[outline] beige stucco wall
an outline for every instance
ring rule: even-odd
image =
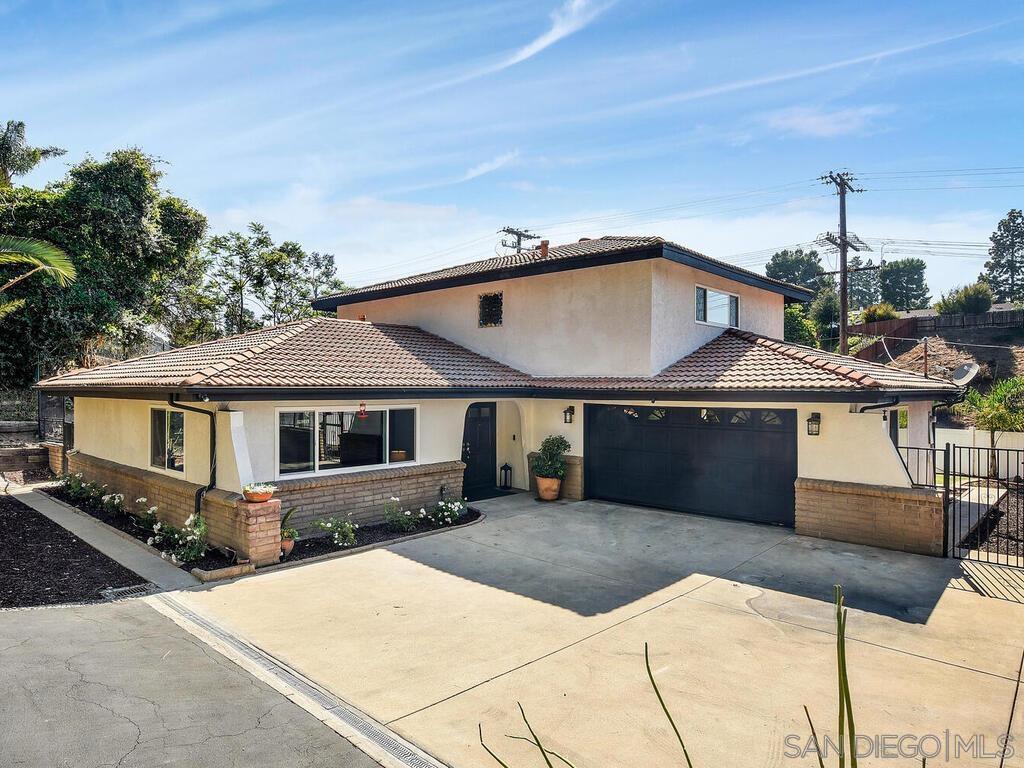
[[[652,375],[722,333],[722,327],[696,323],[694,287],[698,284],[734,293],[740,297],[740,328],[782,338],[784,297],[662,259],[654,259],[445,289],[338,307],[338,317],[355,320],[364,315],[368,321],[416,325],[486,355],[536,375]],[[478,324],[478,295],[503,292],[503,325],[481,329]]]
[[[90,455],[133,467],[149,470],[205,486],[209,479],[209,418],[203,415],[185,411],[185,473],[181,473],[151,467],[149,461],[150,410],[155,407],[167,409],[167,402],[126,399],[75,397],[75,448]]]
[[[651,325],[651,368],[654,373],[689,354],[721,333],[722,327],[699,323],[695,319],[695,285],[700,285],[739,296],[739,325],[740,329],[782,339],[784,330],[784,299],[782,295],[749,286],[663,259],[652,260]]]

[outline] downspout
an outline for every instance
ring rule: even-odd
[[[207,410],[183,404],[175,399],[175,395],[170,394],[167,401],[169,406],[208,416],[210,420],[210,464],[209,480],[207,485],[198,489],[195,494],[194,509],[196,516],[201,516],[202,501],[205,496],[216,485],[216,410]]]

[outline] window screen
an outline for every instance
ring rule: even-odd
[[[178,472],[184,472],[184,413],[177,411],[171,411],[164,409],[151,409],[150,436],[150,465]]]
[[[279,472],[283,474],[303,472],[310,472],[314,470],[313,446],[313,420],[314,414],[311,410],[300,412],[284,412],[279,414]]]
[[[499,293],[483,294],[479,296],[479,327],[490,327],[502,325],[503,313],[503,293]]]
[[[698,286],[696,290],[696,309],[695,316],[698,321],[724,326],[739,327],[739,297],[730,294]]]

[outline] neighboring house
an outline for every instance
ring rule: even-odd
[[[563,434],[573,446],[562,494],[569,498],[595,498],[795,527],[799,532],[931,552],[942,527],[929,516],[927,532],[903,530],[914,489],[882,416],[895,408],[908,408],[911,443],[928,446],[932,403],[955,398],[960,390],[943,380],[782,342],[785,302],[811,299],[809,291],[716,260],[656,237],[606,237],[485,260],[317,299],[312,306],[338,315],[310,319],[94,369],[76,371],[39,383],[44,390],[75,395],[75,471],[161,499],[171,520],[183,517],[207,484],[216,485],[205,500],[208,518],[252,480],[275,481],[284,507],[298,506],[292,522],[307,531],[315,518],[350,513],[361,522],[379,521],[384,501],[394,494],[416,508],[446,493],[482,497],[494,492],[502,465],[511,467],[514,487],[529,487],[528,456],[548,434]],[[212,541],[238,527],[238,510],[210,523]]]

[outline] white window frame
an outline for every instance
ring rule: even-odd
[[[359,403],[346,403],[334,405],[301,407],[297,406],[276,407],[274,418],[274,480],[281,480],[327,476],[374,470],[393,467],[415,466],[420,464],[420,408],[418,404],[406,403],[366,406],[366,412],[385,411],[383,434],[384,443],[383,454],[385,458],[385,463],[320,470],[316,438],[319,428],[320,414],[326,412],[359,411]],[[280,473],[280,414],[313,412],[314,419],[313,471],[288,473]],[[390,419],[386,413],[391,410],[414,410],[414,427],[415,459],[401,462],[393,462],[389,461],[390,449]]]
[[[149,439],[147,446],[147,465],[150,470],[164,474],[168,476],[181,479],[185,477],[188,467],[186,451],[187,441],[187,413],[180,409],[171,408],[165,405],[151,405],[148,412],[147,434]],[[172,412],[182,414],[183,421],[182,458],[183,467],[181,471],[166,468],[166,442],[169,431],[169,416]],[[165,464],[161,466],[152,464],[152,442],[153,438],[152,427],[152,412],[157,410],[163,411],[165,415]]]
[[[697,324],[720,328],[740,328],[742,324],[742,303],[740,295],[729,291],[696,282],[694,292],[694,320]],[[736,298],[737,302],[737,325],[735,326],[704,320],[697,319],[696,314],[697,303],[696,296],[697,289],[702,289]],[[705,302],[705,311],[707,315],[707,302]]]

